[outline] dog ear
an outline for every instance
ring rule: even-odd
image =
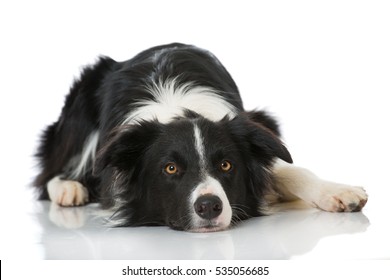
[[[272,130],[260,122],[254,121],[245,113],[228,122],[229,129],[233,137],[239,145],[246,145],[254,157],[258,159],[258,160],[267,164],[271,163],[274,158],[277,157],[289,163],[293,163],[291,155],[277,134]]]
[[[139,163],[142,156],[151,144],[158,136],[160,129],[158,123],[148,122],[144,122],[139,124],[126,126],[121,127],[112,132],[111,140],[101,148],[98,154],[94,168],[94,173],[102,172],[106,167],[113,167],[118,169],[121,171],[128,171],[134,168],[135,164]]]
[[[277,121],[269,112],[262,110],[258,111],[256,110],[252,110],[254,111],[250,111],[243,113],[245,115],[252,121],[260,125],[261,125],[270,130],[277,136],[280,137],[281,135],[278,122]]]

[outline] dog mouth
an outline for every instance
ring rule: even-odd
[[[168,226],[175,230],[184,231],[195,233],[200,233],[217,232],[227,230],[230,226],[229,224],[225,225],[221,223],[214,220],[203,220],[203,221],[193,224],[190,226],[185,226],[181,225],[174,221],[169,221]]]
[[[200,233],[214,232],[223,231],[227,229],[228,229],[229,225],[225,225],[221,223],[217,223],[216,221],[210,220],[206,220],[208,221],[204,221],[198,225],[194,226],[188,230],[189,232]]]
[[[190,232],[195,233],[202,233],[217,232],[226,230],[230,227],[230,223],[224,223],[216,219],[208,220],[202,219],[204,220],[197,220],[196,222],[192,222],[191,225],[186,225],[184,226],[176,221],[169,221],[168,226],[174,230]]]
[[[213,226],[206,226],[208,227],[204,227],[194,228],[189,230],[190,232],[199,233],[203,233],[214,232],[223,231],[227,229],[227,227]]]

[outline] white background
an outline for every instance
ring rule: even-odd
[[[296,164],[310,168],[322,177],[336,181],[364,186],[370,196],[367,209],[375,205],[384,214],[370,219],[388,218],[390,189],[388,176],[390,152],[389,112],[390,74],[390,9],[387,1],[152,1],[111,1],[2,1],[0,5],[0,114],[1,140],[0,151],[1,175],[0,198],[2,224],[13,225],[16,213],[22,213],[33,201],[27,187],[36,173],[33,157],[41,129],[57,119],[69,88],[83,65],[93,62],[98,55],[103,54],[119,61],[128,59],[146,48],[164,43],[179,42],[193,44],[211,51],[220,59],[236,81],[247,109],[266,108],[275,114],[281,122],[284,137]],[[3,242],[14,237],[12,231],[4,231],[0,233]],[[29,224],[28,218],[20,217],[20,223]],[[371,240],[374,244],[383,240]]]

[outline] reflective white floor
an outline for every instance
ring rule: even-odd
[[[228,231],[203,234],[174,231],[166,227],[112,228],[106,227],[102,218],[95,215],[99,210],[98,204],[72,208],[61,208],[47,201],[41,202],[31,201],[27,206],[14,211],[19,218],[19,223],[13,223],[1,232],[7,238],[1,238],[1,255],[5,254],[7,258],[60,259],[296,259],[300,258],[321,259],[390,259],[390,230],[387,211],[381,211],[381,197],[371,197],[363,212],[355,213],[327,213],[314,209],[296,210],[264,217],[253,218]]]

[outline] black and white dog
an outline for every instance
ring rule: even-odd
[[[33,184],[39,188],[41,199],[48,199],[62,206],[78,206],[90,202],[100,202],[104,208],[113,210],[112,220],[119,226],[166,225],[175,229],[202,232],[224,230],[238,221],[263,214],[270,203],[300,199],[326,211],[360,211],[367,201],[367,195],[363,189],[324,181],[305,169],[294,166],[289,152],[281,141],[277,122],[264,111],[245,112],[237,86],[227,71],[214,55],[197,47],[180,44],[170,44],[149,49],[124,62],[117,62],[107,57],[101,57],[96,64],[85,69],[79,80],[75,82],[68,95],[59,120],[45,130],[37,154],[42,170]]]

